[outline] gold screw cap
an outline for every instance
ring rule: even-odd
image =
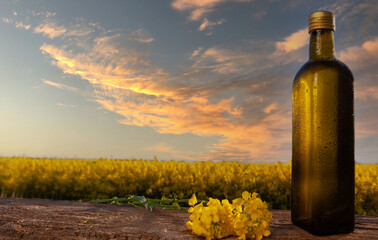
[[[335,17],[333,13],[328,11],[318,11],[320,12],[315,12],[309,15],[309,26],[308,31],[310,32],[317,29],[329,29],[335,31]]]

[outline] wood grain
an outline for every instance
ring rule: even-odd
[[[185,225],[189,215],[186,211],[170,210],[165,210],[155,207],[152,212],[140,207],[120,206],[82,202],[62,201],[57,201],[42,199],[22,199],[0,198],[0,239],[107,239],[118,239],[122,240],[143,239],[205,239],[192,234]],[[274,210],[273,215],[273,220],[270,226],[271,236],[265,239],[378,239],[378,215],[356,215],[355,231],[350,234],[317,237],[291,224],[290,217],[290,211]],[[238,239],[233,236],[225,239]]]

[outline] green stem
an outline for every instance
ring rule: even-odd
[[[186,203],[190,200],[188,199],[155,199],[147,198],[145,199],[149,202],[156,202],[173,203],[175,202],[180,203]],[[122,202],[126,201],[128,202],[133,201],[132,199],[128,198],[112,198],[110,199],[102,199],[92,200],[89,202],[102,203],[103,203],[115,201]],[[198,202],[200,202],[202,201],[206,203],[209,202],[206,200],[198,200]],[[131,194],[130,197],[132,196]]]
[[[110,203],[114,202],[118,203],[122,205],[142,205],[147,206],[145,205],[161,207],[165,209],[173,209],[186,210],[189,208],[180,206],[179,203],[188,203],[189,199],[159,199],[145,198],[147,202],[147,204],[134,199],[133,200],[134,195],[129,195],[125,198],[120,198],[114,197],[110,199],[99,199],[90,201],[90,202],[97,203]],[[203,200],[199,200],[200,203],[202,201],[206,203],[209,201]]]

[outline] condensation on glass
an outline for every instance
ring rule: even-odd
[[[292,223],[316,235],[328,235],[353,232],[354,228],[354,169],[355,165],[354,152],[354,100],[353,75],[347,66],[335,58],[333,34],[335,29],[334,16],[331,12],[317,12],[310,15],[309,19],[310,45],[310,56],[308,61],[296,74],[293,85],[292,160]]]

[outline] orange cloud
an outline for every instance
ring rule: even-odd
[[[215,22],[211,22],[206,18],[204,18],[201,25],[199,26],[198,31],[203,31],[207,29],[210,29],[215,26],[218,25],[222,24],[225,20],[223,19],[220,20]]]
[[[181,11],[191,11],[190,18],[190,20],[196,21],[198,20],[205,14],[212,11],[214,7],[215,6],[221,2],[225,2],[225,0],[174,0],[171,5],[174,9]]]
[[[378,133],[377,127],[375,126],[378,126],[378,119],[374,118],[362,118],[357,120],[359,120],[360,121],[356,121],[355,130],[356,128],[356,138],[359,139],[371,137],[376,136]]]
[[[134,33],[130,35],[115,34],[93,39],[89,42],[79,51],[71,51],[68,43],[62,47],[45,44],[40,47],[42,53],[51,57],[52,63],[58,67],[66,74],[74,75],[89,82],[94,89],[93,96],[97,102],[103,108],[116,113],[124,118],[118,122],[124,124],[138,126],[147,126],[153,128],[160,133],[179,134],[190,133],[202,136],[218,136],[222,138],[219,143],[210,146],[207,152],[200,153],[182,152],[176,151],[165,145],[151,146],[149,150],[169,152],[180,159],[213,160],[246,160],[274,161],[278,160],[287,161],[287,159],[280,159],[280,156],[287,156],[287,150],[283,150],[282,146],[290,141],[291,116],[287,116],[287,110],[278,103],[265,102],[263,96],[256,96],[259,100],[255,102],[255,98],[239,99],[224,96],[231,88],[240,91],[261,91],[267,86],[265,82],[252,82],[247,85],[239,85],[232,82],[225,84],[223,88],[214,89],[220,79],[210,79],[204,84],[199,84],[194,81],[181,81],[205,70],[225,75],[238,72],[248,72],[255,65],[259,66],[255,55],[219,48],[199,49],[191,55],[194,63],[188,71],[178,76],[172,75],[154,64],[149,59],[149,55],[141,49],[130,48],[137,38],[151,38],[147,33],[139,34]],[[265,106],[261,108],[254,108],[255,113],[262,117],[261,121],[252,121],[247,116],[242,104]],[[70,90],[68,86],[44,80],[44,83],[60,88]]]
[[[352,68],[352,70],[360,70],[372,67],[376,68],[376,66],[378,66],[378,36],[373,39],[365,42],[360,46],[352,46],[345,49],[341,51],[339,56],[341,60],[345,62],[348,66]]]
[[[307,28],[306,28],[299,30],[289,36],[284,38],[284,41],[276,42],[276,48],[278,51],[287,53],[298,49],[303,47],[307,45],[309,40],[309,36]]]
[[[378,74],[377,70],[378,62],[378,36],[370,40],[366,41],[360,45],[351,46],[344,49],[340,53],[339,58],[348,65],[351,69],[355,77],[355,95],[356,99],[364,101],[365,106],[367,101],[378,100],[378,85],[376,81]]]
[[[28,25],[27,25],[20,21],[17,21],[15,26],[17,27],[15,28],[22,28],[26,30],[27,30],[32,26]]]
[[[189,59],[192,59],[196,57],[200,54],[203,49],[202,47],[197,48],[199,49],[194,50],[192,54]]]
[[[280,112],[273,115],[269,115],[257,124],[249,126],[247,125],[236,125],[229,131],[221,131],[225,134],[226,138],[219,143],[214,145],[209,148],[210,152],[202,156],[208,159],[216,159],[220,160],[225,159],[239,161],[250,161],[250,160],[263,162],[270,161],[287,161],[286,157],[290,154],[290,149],[285,149],[281,147],[285,144],[290,143],[291,139],[291,132],[289,131],[291,126],[291,115],[284,112]]]
[[[284,112],[278,112],[273,114],[269,114],[258,124],[250,125],[242,116],[242,111],[239,109],[232,108],[232,99],[222,101],[217,104],[208,103],[203,105],[197,103],[189,104],[182,103],[174,104],[160,104],[156,105],[144,104],[138,104],[126,102],[118,102],[98,100],[104,108],[117,113],[125,117],[120,123],[139,126],[149,126],[155,128],[159,133],[181,134],[190,132],[199,135],[219,135],[225,137],[221,142],[210,147],[209,152],[194,156],[199,160],[248,160],[252,159],[274,161],[281,156],[286,156],[290,153],[286,150],[280,150],[281,146],[291,141],[291,133],[288,131],[291,126],[291,116]],[[231,113],[229,117],[224,116],[224,112]],[[280,158],[281,162],[288,160]]]
[[[64,26],[60,26],[52,22],[49,22],[41,24],[34,28],[34,32],[36,33],[40,33],[50,38],[51,39],[53,39],[59,36],[60,36],[66,32],[67,32],[67,30]]]
[[[201,17],[205,15],[205,14],[213,11],[216,5],[218,5],[221,3],[229,1],[246,2],[251,0],[174,0],[171,5],[174,9],[181,11],[190,11],[190,15],[189,19],[193,21],[197,21],[201,19]]]
[[[378,86],[371,86],[369,87],[359,88],[358,91],[355,92],[355,97],[358,99],[362,99],[360,100],[366,101],[370,99],[377,100],[378,100]]]
[[[61,89],[68,90],[74,92],[79,92],[79,89],[69,86],[68,86],[64,84],[54,82],[43,79],[42,78],[43,83],[44,83],[51,86]]]
[[[173,148],[172,147],[165,144],[165,143],[161,143],[159,144],[145,148],[145,150],[149,151],[162,152],[170,153],[175,154],[181,154],[181,152],[179,151],[173,150]]]
[[[143,43],[150,43],[154,41],[155,39],[149,36],[149,34],[141,28],[133,32],[128,35],[128,39],[134,40]]]
[[[264,113],[268,114],[277,109],[277,103],[273,103],[269,105],[264,109]]]

